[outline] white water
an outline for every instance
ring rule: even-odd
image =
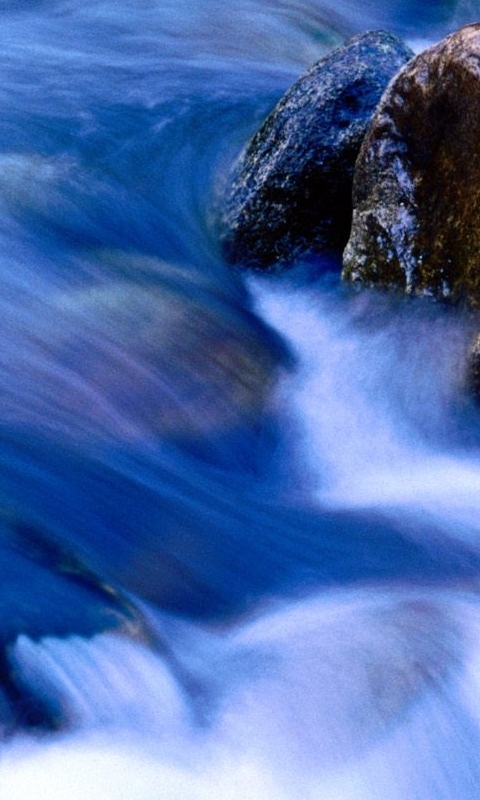
[[[303,476],[323,505],[358,508],[378,507],[410,509],[428,514],[470,530],[474,541],[480,541],[480,464],[478,447],[468,448],[455,441],[442,440],[452,423],[451,407],[462,390],[471,335],[469,326],[461,316],[432,318],[413,303],[410,315],[407,306],[374,311],[376,305],[386,301],[367,294],[350,300],[350,313],[333,298],[311,289],[266,288],[260,283],[257,290],[259,308],[267,320],[288,338],[300,364],[293,378],[286,378],[278,391],[278,404],[290,409],[290,422],[302,443],[296,452],[305,471]],[[369,315],[376,313],[379,318],[370,324]]]
[[[2,94],[0,134],[0,323],[2,335],[0,382],[0,494],[2,651],[7,649],[17,688],[55,708],[65,727],[51,734],[20,725],[0,742],[0,800],[424,800],[476,800],[480,794],[480,614],[476,557],[480,554],[480,419],[464,393],[465,358],[474,324],[459,313],[368,292],[347,295],[338,280],[248,280],[256,311],[278,332],[296,359],[268,395],[275,436],[254,419],[253,434],[242,416],[242,385],[249,385],[249,349],[273,348],[264,326],[252,316],[242,281],[220,262],[213,227],[213,201],[237,150],[296,76],[348,32],[382,26],[406,36],[417,48],[471,18],[476,3],[353,2],[195,2],[39,0],[31,3],[0,2]],[[93,614],[92,630],[108,627],[81,581],[86,564],[109,594],[111,584],[137,606],[143,623],[91,637],[52,635],[58,628],[76,631],[76,613]],[[431,557],[427,577],[412,563],[423,546]],[[238,419],[244,441],[223,435]]]
[[[406,583],[327,591],[289,603],[270,601],[249,618],[226,627],[205,627],[145,608],[151,624],[169,649],[155,653],[145,644],[105,633],[92,639],[45,639],[37,644],[22,636],[15,646],[15,663],[24,680],[69,709],[75,732],[38,739],[18,737],[3,747],[0,769],[0,797],[10,800],[65,798],[72,800],[211,800],[300,800],[473,800],[480,782],[480,606],[472,586],[412,587]],[[279,384],[277,398],[295,435],[285,446],[302,468],[302,491],[323,504],[341,508],[382,507],[415,530],[415,520],[432,518],[445,532],[477,546],[480,527],[480,462],[476,452],[432,444],[432,431],[445,425],[450,400],[457,390],[459,358],[468,339],[468,329],[460,318],[430,320],[407,311],[408,324],[389,313],[359,333],[359,321],[368,319],[354,297],[342,306],[331,292],[313,288],[272,287],[255,280],[253,287],[261,313],[288,336],[298,359],[296,369]],[[440,333],[453,343],[424,371],[426,355],[434,356]],[[420,397],[411,396],[402,417],[402,387],[408,376]]]
[[[132,645],[126,645],[103,636],[88,644],[73,642],[37,644],[37,669],[44,669],[65,695],[76,695],[87,677],[90,699],[76,705],[83,731],[50,742],[16,741],[3,750],[0,796],[14,800],[60,797],[81,800],[95,796],[108,800],[192,800],[212,797],[293,800],[299,797],[339,800],[418,797],[424,800],[454,800],[473,797],[479,779],[480,705],[478,698],[480,658],[480,614],[476,600],[467,593],[385,590],[334,593],[273,610],[223,636],[211,637],[203,652],[202,632],[191,632],[190,653],[196,652],[196,673],[209,696],[210,714],[201,724],[186,713],[186,704],[178,688],[176,694],[162,662]],[[115,689],[115,709],[109,709],[108,690],[95,682],[95,668]],[[28,662],[32,652],[24,641],[19,646],[19,659]],[[117,663],[112,676],[112,655]]]

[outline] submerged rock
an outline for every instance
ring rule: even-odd
[[[27,637],[32,641],[47,637],[93,636],[106,631],[142,641],[149,641],[150,630],[141,613],[127,596],[94,572],[70,549],[56,542],[54,535],[18,517],[14,511],[0,507],[0,562],[3,578],[0,587],[0,738],[21,729],[58,729],[70,724],[69,709],[60,703],[43,697],[45,685],[26,685],[15,664],[14,649],[19,637]]]
[[[82,418],[103,429],[110,427],[111,433],[135,442],[158,436],[196,449],[220,447],[223,439],[230,446],[236,434],[240,435],[239,452],[260,425],[281,357],[281,347],[256,318],[240,306],[221,302],[213,297],[187,296],[165,287],[138,287],[131,284],[120,283],[81,292],[73,299],[71,311],[73,327],[57,337],[56,363],[74,368],[82,392],[68,384],[62,401],[71,408],[74,402]]]
[[[241,155],[225,205],[222,221],[222,242],[226,258],[231,262],[263,268],[290,260],[309,252],[343,248],[347,240],[351,221],[351,185],[355,161],[369,121],[388,82],[413,54],[402,42],[386,32],[370,32],[354,37],[317,63],[296,82],[272,112]]]
[[[480,201],[480,25],[468,25],[419,55],[403,68],[387,89],[375,114],[361,149],[355,171],[353,200],[354,206],[351,236],[344,253],[343,276],[349,280],[400,288],[408,293],[427,294],[480,307],[480,228],[477,221]]]
[[[256,451],[260,434],[268,424],[268,401],[280,368],[288,363],[287,351],[279,339],[248,307],[247,299],[222,288],[216,290],[159,262],[157,276],[144,277],[138,285],[126,275],[101,283],[54,295],[44,307],[44,317],[33,338],[28,332],[17,346],[25,355],[12,390],[8,386],[12,402],[3,404],[3,419],[11,424],[32,426],[70,442],[89,444],[97,449],[111,443],[139,444],[164,440],[223,463],[249,466],[252,453]],[[131,269],[142,266],[141,259],[132,258]],[[17,402],[18,393],[25,399],[21,405]]]

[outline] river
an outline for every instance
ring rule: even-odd
[[[223,262],[218,241],[219,208],[233,162],[248,138],[301,72],[354,32],[383,27],[399,34],[417,51],[475,17],[477,2],[258,0],[137,0],[131,3],[107,0],[0,1],[0,561],[0,800],[347,800],[476,800],[480,790],[480,413],[465,388],[466,356],[479,321],[458,308],[341,285],[339,259],[316,256],[280,276],[234,271]]]

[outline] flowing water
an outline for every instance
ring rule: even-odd
[[[342,286],[336,261],[317,258],[280,278],[232,272],[222,261],[217,234],[218,209],[235,156],[277,100],[304,69],[353,32],[387,26],[418,49],[475,17],[477,2],[258,0],[140,0],[124,4],[109,0],[1,0],[0,5],[0,538],[0,800],[212,800],[476,800],[480,792],[480,416],[465,390],[465,358],[480,321],[458,309]]]

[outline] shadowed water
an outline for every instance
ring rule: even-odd
[[[199,800],[203,798],[282,800],[472,800],[479,792],[480,417],[465,389],[465,357],[479,321],[458,310],[341,286],[338,262],[317,259],[273,279],[232,271],[223,263],[217,239],[218,210],[234,159],[278,99],[302,71],[353,32],[387,26],[418,48],[473,18],[475,3],[343,2],[195,1],[0,2],[0,564],[0,799]]]

